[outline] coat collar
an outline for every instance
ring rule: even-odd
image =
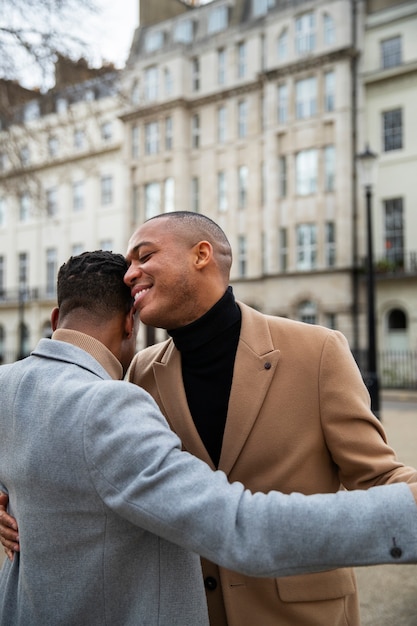
[[[274,375],[279,361],[279,350],[274,349],[266,316],[241,303],[238,303],[242,313],[242,327],[236,355],[234,371],[222,451],[218,468],[229,473],[236,461],[255,423],[264,399]],[[155,379],[164,412],[171,426],[181,439],[185,449],[197,456],[213,467],[211,460],[198,434],[189,411],[182,379],[180,354],[176,349],[172,341],[168,346],[161,359],[153,365]]]

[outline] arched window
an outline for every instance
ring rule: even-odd
[[[311,301],[302,301],[298,307],[298,319],[303,322],[313,324],[317,324],[317,308],[315,303]]]
[[[386,315],[386,322],[385,326],[386,330],[386,344],[388,350],[397,351],[404,351],[409,350],[408,325],[408,320],[406,312],[400,308],[391,308]]]

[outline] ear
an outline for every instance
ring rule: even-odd
[[[60,308],[56,307],[52,310],[51,315],[51,325],[53,333],[57,328],[58,326],[59,313],[59,309]]]
[[[125,334],[127,338],[131,337],[133,333],[137,334],[136,322],[136,318],[135,313],[133,307],[132,307],[129,312],[125,317]]]
[[[200,270],[206,267],[212,258],[213,256],[213,248],[211,244],[207,241],[200,241],[194,246],[195,254],[196,254],[195,259],[195,267]]]

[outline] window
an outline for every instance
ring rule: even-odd
[[[239,277],[245,277],[247,272],[247,245],[246,236],[242,235],[238,235],[238,256],[237,260],[238,264],[238,271]]]
[[[404,265],[404,229],[403,206],[403,198],[391,198],[393,199],[384,200],[383,204],[384,212],[385,238],[385,249],[387,261],[391,263],[396,267]]]
[[[297,18],[295,23],[296,31],[296,50],[299,55],[306,54],[313,51],[315,47],[315,17],[313,12],[307,13]]]
[[[335,106],[335,76],[333,71],[325,72],[324,79],[324,109],[326,112],[330,112],[334,110]]]
[[[50,248],[46,250],[46,292],[49,297],[54,296],[56,292],[56,287],[57,263],[57,250],[54,248]]]
[[[245,100],[238,102],[238,138],[245,138],[247,135],[247,102]]]
[[[228,25],[228,6],[221,6],[212,9],[209,14],[208,21],[208,34],[213,34],[221,31],[226,29]]]
[[[200,192],[199,178],[195,177],[194,176],[191,180],[191,211],[198,213],[200,209],[200,195],[199,190]]]
[[[164,180],[164,211],[165,213],[169,212],[173,212],[175,209],[175,183],[174,178],[170,177]]]
[[[217,55],[217,79],[219,85],[224,85],[226,81],[226,52],[223,48],[218,50]]]
[[[156,182],[152,182],[145,185],[145,220],[155,216],[161,213],[161,191],[160,184]]]
[[[301,322],[312,324],[316,324],[317,314],[317,308],[314,302],[310,301],[304,301],[299,305],[298,310],[298,318]]]
[[[157,154],[159,151],[159,126],[158,122],[150,122],[145,125],[145,154],[148,155]]]
[[[296,232],[297,234],[297,269],[303,271],[307,271],[315,268],[316,266],[317,245],[316,232],[316,226],[313,224],[305,223],[297,226]]]
[[[281,272],[287,271],[288,267],[288,245],[287,228],[280,228],[279,233],[279,267]]]
[[[5,294],[5,257],[2,255],[0,255],[0,298],[4,298]]]
[[[40,106],[39,101],[31,101],[26,103],[24,107],[23,118],[25,123],[27,123],[39,119],[40,115]]]
[[[77,181],[73,183],[73,211],[76,212],[84,210],[84,181]]]
[[[1,324],[0,327],[0,365],[4,363],[5,357],[5,332],[4,328]],[[2,297],[3,292],[0,287],[0,297]]]
[[[177,23],[174,32],[174,41],[176,42],[183,43],[187,44],[193,41],[194,30],[193,21],[190,19],[185,19]]]
[[[261,207],[264,207],[266,203],[266,187],[267,189],[266,180],[266,165],[264,161],[262,161],[260,167],[260,203]]]
[[[402,61],[402,43],[401,36],[397,36],[392,38],[387,39],[381,42],[380,46],[381,54],[381,66],[385,69],[401,65]]]
[[[237,46],[237,78],[244,78],[246,74],[246,66],[247,62],[246,55],[246,45],[244,42],[240,42]]]
[[[296,190],[298,195],[308,195],[317,191],[317,149],[310,149],[308,150],[300,151],[296,156]]]
[[[169,151],[172,150],[173,144],[173,124],[172,117],[170,116],[165,118],[165,150]]]
[[[269,9],[275,6],[275,0],[253,0],[253,17],[259,17],[267,14]]]
[[[0,198],[0,228],[4,227],[6,224],[7,215],[6,202],[5,198],[1,197]]]
[[[169,68],[165,68],[164,71],[164,86],[165,94],[168,98],[172,95],[173,91],[173,79],[171,70]]]
[[[280,156],[279,159],[279,197],[283,198],[287,196],[287,156]]]
[[[68,101],[63,97],[59,97],[56,99],[55,108],[56,106],[56,111],[58,114],[65,113],[68,109]]]
[[[148,101],[152,101],[157,99],[158,95],[158,71],[156,66],[150,66],[145,71],[145,99]]]
[[[297,119],[302,119],[311,117],[315,115],[317,110],[317,82],[315,77],[309,77],[309,78],[297,81],[296,84],[296,115]]]
[[[192,116],[191,125],[192,123],[191,132],[191,140],[192,148],[197,149],[195,148],[199,148],[200,144],[200,119],[199,114],[195,114]]]
[[[54,217],[58,212],[58,190],[56,187],[52,187],[46,190],[46,212],[48,217]]]
[[[217,115],[217,138],[219,143],[224,143],[226,139],[226,106],[222,106],[218,108]]]
[[[113,241],[110,239],[104,239],[99,242],[99,249],[106,251],[110,251],[110,253],[113,249]]]
[[[24,252],[18,253],[18,284],[20,290],[26,289],[28,281],[28,253]]]
[[[248,182],[248,167],[244,165],[238,168],[238,209],[245,209],[247,206]]]
[[[48,151],[48,155],[52,158],[57,156],[59,149],[59,142],[57,137],[55,136],[52,136],[48,137],[48,143],[47,147]]]
[[[20,150],[20,158],[21,166],[24,167],[28,166],[30,163],[30,151],[28,146],[24,145]]]
[[[132,215],[133,223],[137,223],[139,221],[140,203],[140,199],[139,186],[135,184],[132,188],[131,202],[132,202],[131,208],[132,210]]]
[[[265,35],[262,34],[260,38],[260,66],[262,71],[264,71],[266,67],[267,59],[267,55],[266,40]]]
[[[112,138],[112,122],[109,121],[103,122],[100,127],[100,132],[102,140],[106,142],[111,140]]]
[[[133,83],[131,91],[131,101],[133,105],[138,105],[140,102],[140,85],[138,81],[137,80]]]
[[[139,157],[140,137],[140,130],[138,125],[134,125],[131,129],[131,155],[133,159],[137,159]]]
[[[330,329],[335,330],[337,329],[337,315],[334,313],[326,313],[325,316],[325,326]]]
[[[76,256],[82,253],[85,249],[84,245],[80,243],[75,243],[77,244],[73,244],[71,250],[71,254],[72,256]]]
[[[161,49],[164,44],[164,32],[160,30],[155,31],[151,31],[147,33],[145,44],[145,48],[146,52],[154,52]]]
[[[74,132],[74,148],[78,149],[82,149],[84,147],[85,143],[85,134],[83,129],[76,129]]]
[[[25,222],[29,221],[31,213],[31,199],[28,192],[23,192],[19,197],[19,219],[21,222]]]
[[[227,193],[226,176],[225,171],[219,171],[217,174],[217,199],[218,211],[223,212],[227,211],[228,206],[227,201]]]
[[[335,43],[335,27],[333,18],[328,14],[324,14],[323,18],[324,40],[325,45],[331,45]]]
[[[277,100],[278,98],[278,122],[282,124],[286,123],[288,118],[288,88],[286,84],[282,84],[278,86]]]
[[[200,88],[200,65],[198,57],[191,60],[192,85],[192,91],[198,91]]]
[[[279,60],[282,61],[288,58],[288,33],[287,29],[286,29],[281,32],[281,33],[278,38],[277,43],[277,55]]]
[[[397,109],[389,111],[383,113],[383,139],[384,151],[389,151],[403,148],[402,127],[402,109]]]
[[[107,205],[112,204],[113,200],[113,177],[110,175],[105,175],[101,177],[101,205],[103,206]]]
[[[334,191],[335,187],[335,149],[333,145],[329,145],[324,148],[324,187],[326,192]]]
[[[325,261],[326,267],[334,267],[336,264],[336,251],[335,228],[335,223],[332,221],[330,221],[325,223]]]

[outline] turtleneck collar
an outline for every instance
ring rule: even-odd
[[[168,333],[172,338],[177,349],[181,352],[190,352],[200,348],[212,340],[220,335],[235,324],[240,323],[241,317],[241,312],[235,300],[232,288],[230,285],[225,293],[219,301],[201,317],[188,325],[172,330],[168,330]]]

